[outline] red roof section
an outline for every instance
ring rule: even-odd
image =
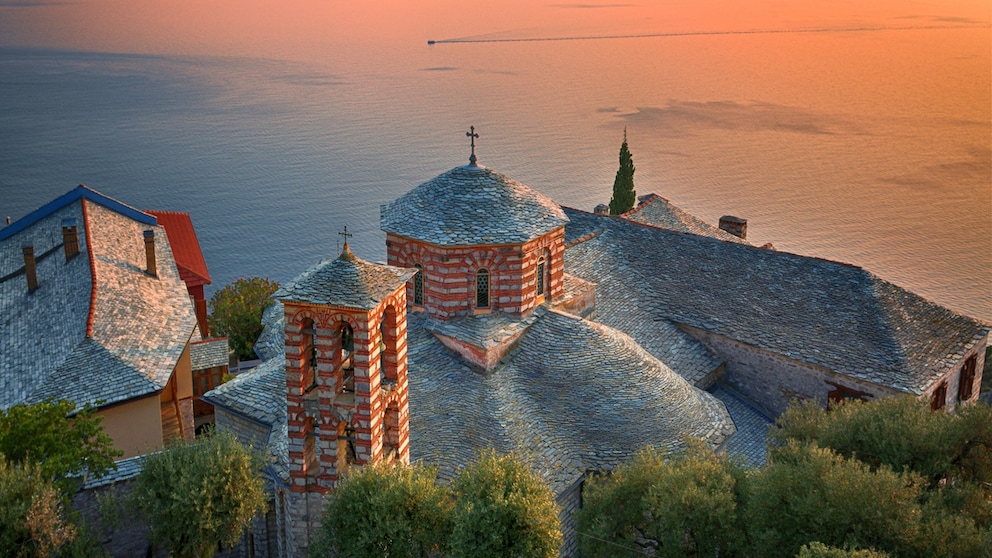
[[[145,211],[157,218],[158,223],[164,227],[181,277],[188,286],[211,284],[211,279],[192,223],[188,213],[164,211]]]

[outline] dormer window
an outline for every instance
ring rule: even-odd
[[[479,269],[476,275],[476,307],[481,309],[482,308],[490,308],[490,275],[487,269]]]

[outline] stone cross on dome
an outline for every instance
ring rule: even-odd
[[[466,136],[471,138],[471,155],[469,161],[470,166],[477,166],[477,158],[475,152],[475,139],[479,137],[479,134],[476,133],[474,126],[470,126],[470,131],[466,132]]]

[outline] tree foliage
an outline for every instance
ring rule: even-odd
[[[744,549],[744,537],[738,502],[745,475],[742,467],[731,461],[718,457],[700,441],[693,440],[686,451],[670,455],[649,448],[638,452],[630,463],[622,466],[611,476],[590,479],[585,485],[583,495],[584,505],[578,516],[579,542],[583,557],[639,556],[650,547],[658,557],[741,556]]]
[[[556,557],[563,542],[554,495],[548,486],[521,460],[514,455],[499,455],[491,450],[482,453],[478,459],[460,471],[452,485],[455,501],[452,517],[453,524],[450,542],[450,552],[452,557],[490,557],[505,556]]]
[[[59,492],[51,482],[42,472],[40,465],[36,463],[13,464],[0,454],[0,555],[14,557],[38,557],[49,556],[75,538],[76,529],[65,517]]]
[[[272,303],[271,296],[279,287],[278,283],[265,278],[253,277],[251,278],[240,278],[213,294],[209,303],[210,309],[209,323],[212,334],[220,336],[228,336],[230,349],[242,360],[255,359],[253,346],[262,330],[262,315],[266,307]]]
[[[858,401],[842,402],[833,406],[830,413],[810,403],[790,407],[777,421],[777,428],[772,431],[772,440],[779,445],[791,440],[830,448],[847,458],[855,458],[874,467],[885,465],[896,471],[908,470],[923,475],[931,489],[957,479],[988,483],[992,481],[992,408],[985,405],[963,405],[955,413],[931,412],[927,401],[908,396],[883,398],[866,404]]]
[[[38,463],[42,477],[54,482],[64,495],[72,495],[77,483],[72,477],[87,471],[91,475],[99,477],[116,468],[113,459],[123,453],[113,449],[113,441],[102,429],[102,417],[95,415],[95,409],[89,406],[77,411],[75,403],[64,400],[56,401],[50,399],[39,403],[15,405],[5,410],[0,410],[0,452],[8,461],[19,464]]]
[[[771,453],[769,462],[751,478],[745,506],[754,554],[771,558],[795,556],[805,544],[816,541],[839,548],[873,548],[898,555],[913,554],[918,537],[918,527],[921,510],[917,502],[921,492],[922,478],[912,473],[899,474],[884,466],[874,470],[862,462],[846,459],[829,449],[791,442]]]
[[[199,438],[192,444],[177,444],[160,453],[149,455],[141,473],[137,478],[132,496],[137,507],[148,521],[152,542],[166,546],[171,553],[180,556],[210,557],[219,545],[230,546],[235,544],[254,515],[264,506],[265,500],[261,469],[263,465],[262,457],[241,444],[230,433],[218,432]]]
[[[619,154],[619,166],[613,186],[613,194],[610,203],[610,215],[617,215],[625,213],[633,208],[636,200],[636,194],[633,177],[635,170],[631,154],[628,147],[625,128],[623,141]]]
[[[309,550],[310,556],[346,556],[360,558],[400,557],[407,558],[430,556],[445,549],[450,526],[451,495],[448,489],[437,484],[435,470],[418,466],[393,465],[381,462],[351,471],[330,494],[317,539]]]
[[[889,558],[889,554],[872,550],[859,549],[847,550],[828,546],[818,542],[814,542],[802,547],[796,558]]]

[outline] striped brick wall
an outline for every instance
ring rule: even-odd
[[[564,228],[559,228],[526,243],[510,245],[442,246],[387,233],[387,258],[389,264],[404,267],[422,266],[424,275],[424,308],[433,318],[449,319],[482,311],[498,311],[509,315],[525,316],[548,298],[537,296],[537,272],[539,260],[543,255],[546,261],[546,290],[552,300],[564,293]],[[488,309],[476,307],[476,272],[485,268],[490,274],[490,305]],[[413,281],[409,281],[407,299],[413,300]]]

